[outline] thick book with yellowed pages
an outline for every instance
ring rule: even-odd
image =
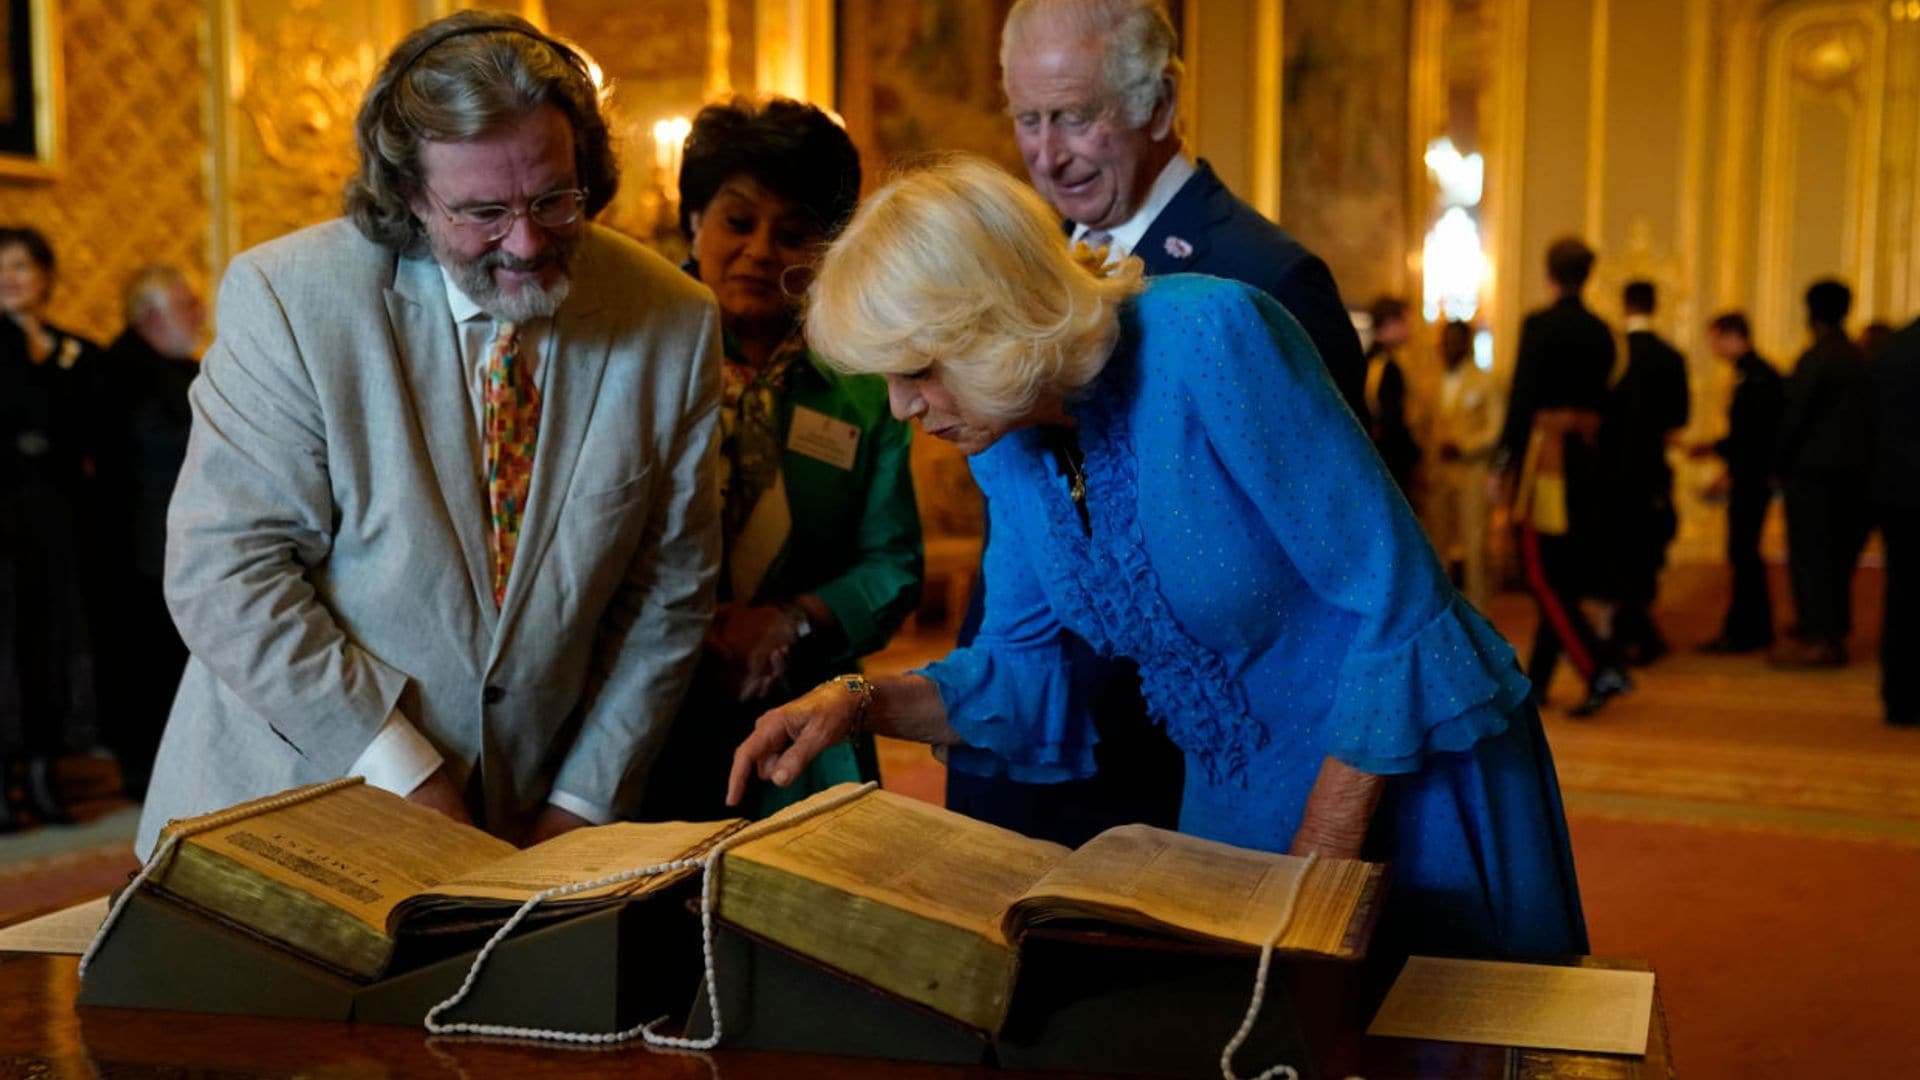
[[[180,833],[178,846],[148,879],[159,897],[193,908],[361,982],[385,973],[400,936],[497,926],[530,897],[548,888],[590,881],[635,868],[697,857],[746,823],[739,820],[711,822],[622,823],[578,829],[522,850],[480,830],[363,783],[346,783],[316,794],[305,788],[212,814],[170,823],[163,836]],[[551,900],[534,911],[535,920],[550,921],[643,897],[668,888],[694,872],[691,867]]]
[[[849,977],[988,1034],[998,1032],[1011,1001],[1023,932],[1040,924],[1111,929],[1250,951],[1262,948],[1285,921],[1277,952],[1351,960],[1363,955],[1385,867],[1353,860],[1319,860],[1308,870],[1305,859],[1240,849],[1141,825],[1108,830],[1075,851],[876,789],[817,815],[807,811],[846,796],[845,784],[789,808],[796,823],[740,842],[723,854],[717,913],[722,920]],[[1306,873],[1289,916],[1287,900],[1301,874]]]

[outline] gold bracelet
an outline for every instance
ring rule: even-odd
[[[848,732],[849,737],[871,733],[868,722],[875,691],[872,682],[860,673],[849,673],[835,676],[827,680],[827,684],[837,685],[858,698],[856,714]]]

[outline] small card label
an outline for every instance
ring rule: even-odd
[[[854,424],[834,419],[816,410],[796,406],[790,425],[788,449],[844,470],[851,470],[855,462],[860,434],[858,427]]]

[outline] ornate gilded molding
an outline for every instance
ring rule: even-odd
[[[32,68],[29,83],[33,99],[25,105],[33,117],[34,152],[30,155],[0,154],[0,180],[53,181],[63,176],[66,119],[64,47],[62,38],[60,4],[55,0],[24,0],[27,8],[31,40],[29,46]]]
[[[1784,356],[1801,341],[1799,293],[1806,283],[1792,280],[1799,225],[1798,163],[1804,138],[1802,105],[1814,100],[1837,108],[1848,121],[1838,268],[1854,289],[1857,311],[1872,312],[1878,307],[1878,226],[1882,164],[1882,117],[1886,80],[1886,8],[1872,0],[1793,7],[1776,13],[1761,23],[1760,32],[1767,49],[1757,248],[1756,330],[1762,346]]]

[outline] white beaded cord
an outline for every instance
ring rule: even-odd
[[[136,876],[114,902],[78,964],[78,975],[83,981],[93,960],[114,927],[131,898],[158,867],[164,866],[182,839],[247,818],[303,802],[364,781],[363,777],[351,776],[297,790],[261,803],[231,808],[208,817],[188,829],[172,827]]]
[[[1249,1006],[1237,1031],[1222,1050],[1219,1064],[1223,1080],[1243,1080],[1233,1071],[1232,1058],[1250,1035],[1264,1002],[1273,949],[1292,923],[1297,907],[1297,902],[1307,877],[1319,859],[1318,852],[1310,852],[1290,887],[1280,920],[1261,950]],[[1250,1080],[1272,1080],[1278,1076],[1288,1080],[1298,1080],[1298,1073],[1291,1065],[1279,1064],[1262,1071]]]
[[[425,1030],[434,1035],[472,1035],[543,1040],[583,1045],[604,1045],[639,1038],[651,1046],[687,1050],[709,1050],[720,1044],[724,1036],[715,971],[713,924],[715,872],[725,851],[738,844],[791,827],[844,806],[878,788],[872,781],[787,818],[760,822],[721,840],[701,858],[678,860],[625,871],[594,881],[547,889],[532,896],[481,948],[457,992],[428,1011],[424,1019]],[[596,1033],[466,1022],[441,1023],[438,1016],[462,1002],[470,993],[493,949],[539,904],[549,899],[691,867],[702,868],[701,917],[703,959],[712,1032],[702,1040],[660,1035],[652,1029],[668,1018],[662,1017],[620,1031]]]

